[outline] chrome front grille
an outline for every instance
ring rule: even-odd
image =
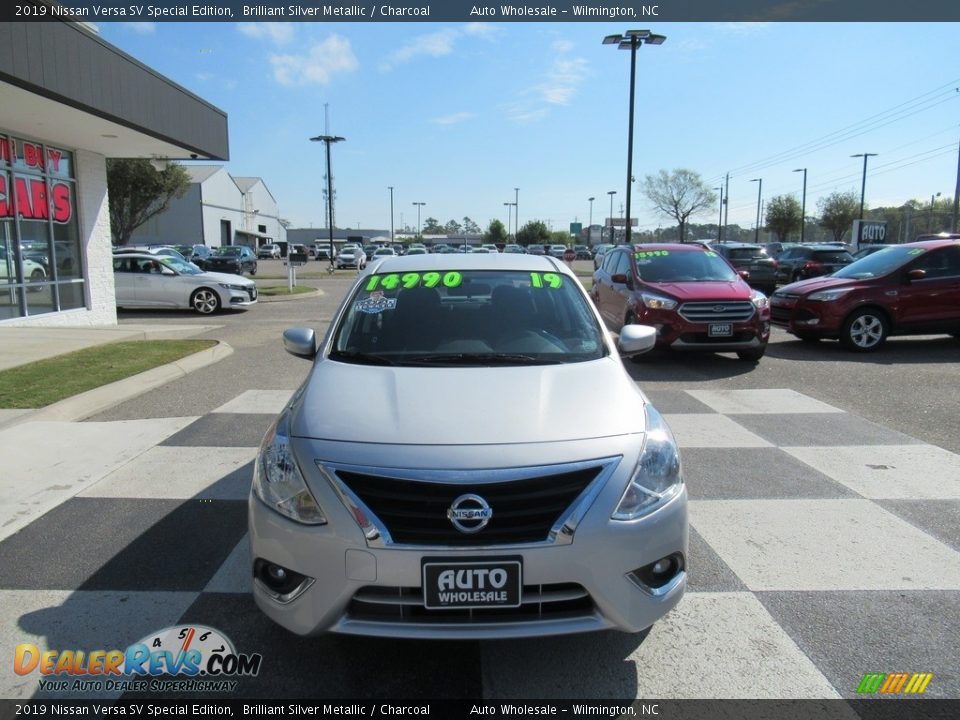
[[[617,465],[619,457],[584,462],[537,467],[460,471],[418,470],[318,464],[363,531],[370,546],[475,547],[549,543],[564,544],[572,542],[573,534],[586,509]],[[456,500],[466,495],[482,496],[493,513],[484,528],[471,532],[458,530],[447,514]]]
[[[688,302],[681,305],[678,313],[687,321],[693,323],[741,322],[751,319],[756,309],[751,301],[726,301],[708,302]]]
[[[366,586],[357,591],[351,600],[347,613],[349,618],[355,620],[418,624],[439,623],[501,623],[567,619],[592,615],[594,611],[592,599],[583,587],[574,583],[529,585],[523,587],[520,607],[510,608],[456,609],[428,609],[424,606],[422,589],[418,587],[394,587]]]

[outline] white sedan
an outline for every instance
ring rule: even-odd
[[[201,314],[209,314],[224,308],[247,307],[257,302],[257,287],[254,281],[237,275],[203,271],[193,264],[172,257],[152,255],[145,253],[116,254],[113,259],[116,299],[117,307],[136,308],[179,308],[192,309]]]

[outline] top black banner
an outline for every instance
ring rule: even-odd
[[[208,0],[196,3],[164,0],[141,4],[127,0],[22,0],[9,0],[0,9],[0,21],[52,21],[73,20],[91,22],[279,22],[302,21],[325,22],[622,22],[634,24],[648,22],[899,22],[960,21],[960,1],[950,0],[653,0],[648,2],[583,0],[579,2],[540,0],[524,3],[509,2],[496,4],[463,0],[397,0],[384,4],[363,0],[358,2],[302,0]],[[891,42],[904,41],[892,36]]]

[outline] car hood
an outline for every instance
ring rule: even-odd
[[[254,281],[238,275],[214,272],[205,272],[190,277],[234,285],[251,286],[255,285]]]
[[[711,301],[750,300],[751,290],[745,282],[738,281],[730,282],[693,282],[671,283],[645,283],[654,292],[661,292],[683,301]]]
[[[845,287],[856,283],[856,280],[848,278],[835,278],[831,276],[821,276],[813,278],[799,281],[783,286],[777,290],[775,294],[797,294],[804,295],[821,290],[837,287]]]
[[[306,438],[382,444],[470,445],[569,441],[644,432],[643,398],[615,355],[590,362],[522,367],[389,367],[358,365],[326,360],[318,361],[292,408],[291,435]]]

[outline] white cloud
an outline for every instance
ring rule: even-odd
[[[324,42],[314,45],[307,53],[299,55],[288,54],[271,56],[270,60],[274,73],[274,77],[280,84],[290,86],[297,85],[328,84],[335,75],[354,71],[358,66],[358,62],[352,50],[349,40],[335,34],[328,37]]]
[[[555,51],[560,52],[569,52],[574,48],[574,44],[570,41],[564,40],[557,40],[552,43],[552,47]]]
[[[238,24],[237,28],[242,33],[250,37],[258,39],[267,39],[279,45],[285,44],[293,39],[295,29],[293,23],[283,22],[252,22]]]
[[[444,125],[444,126],[457,124],[465,121],[475,116],[474,113],[468,112],[459,112],[450,115],[434,118],[432,122],[439,125]]]
[[[462,29],[465,35],[491,40],[500,34],[500,30],[493,24],[481,22],[467,23]]]
[[[438,57],[449,55],[453,50],[454,42],[459,34],[457,30],[448,29],[416,37],[407,44],[390,54],[385,62],[381,64],[381,70],[390,70],[397,65],[421,56]]]
[[[751,35],[766,31],[774,23],[766,22],[730,22],[721,24],[720,28],[733,34],[744,35]]]
[[[156,31],[156,22],[128,22],[123,24],[126,28],[141,35],[152,34]]]
[[[550,112],[550,106],[567,106],[573,101],[580,87],[589,75],[589,64],[584,58],[568,56],[569,51],[573,49],[573,44],[559,39],[552,44],[552,50],[558,54],[545,72],[543,81],[529,88],[521,93],[521,98],[506,108],[506,115],[514,122],[521,124],[529,124],[547,117]]]
[[[212,73],[206,72],[201,72],[196,74],[197,79],[202,82],[206,82],[213,79],[215,77]]]

